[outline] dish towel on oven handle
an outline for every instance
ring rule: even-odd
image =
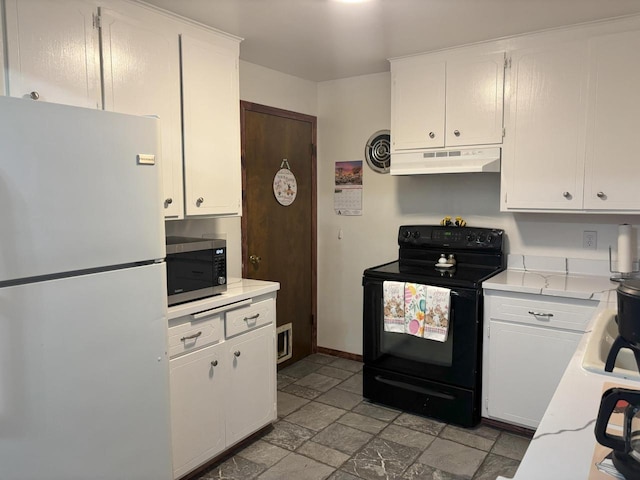
[[[445,342],[447,340],[450,316],[450,303],[451,291],[447,288],[432,286],[426,286],[426,306],[425,313],[424,338],[441,342]]]
[[[424,326],[426,303],[426,292],[427,286],[414,283],[405,283],[405,333],[423,338],[424,330]]]
[[[383,281],[383,301],[384,323],[384,332],[405,333],[405,306],[404,302],[405,292],[405,282]]]

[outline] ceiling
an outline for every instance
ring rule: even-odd
[[[239,54],[242,60],[312,81],[322,81],[388,71],[388,58],[433,50],[523,33],[611,17],[640,13],[640,0],[366,0],[359,3],[335,0],[144,0],[151,4],[243,38]]]

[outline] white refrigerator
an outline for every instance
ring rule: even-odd
[[[0,96],[0,480],[148,480],[172,479],[166,309],[166,283],[164,229],[161,199],[160,156],[157,119],[132,116]]]

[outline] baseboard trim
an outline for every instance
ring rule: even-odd
[[[532,438],[535,432],[535,431],[528,428],[515,425],[491,419],[485,418],[481,418],[481,424],[520,435]]]
[[[327,348],[318,346],[317,349],[317,353],[319,353],[338,357],[361,362],[363,361],[362,355],[355,354]]]

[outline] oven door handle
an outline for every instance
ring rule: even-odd
[[[410,384],[403,382],[392,380],[386,379],[379,375],[375,375],[375,380],[382,383],[388,384],[388,385],[419,393],[441,398],[448,400],[454,400],[456,397],[450,394],[448,394],[431,389]]]

